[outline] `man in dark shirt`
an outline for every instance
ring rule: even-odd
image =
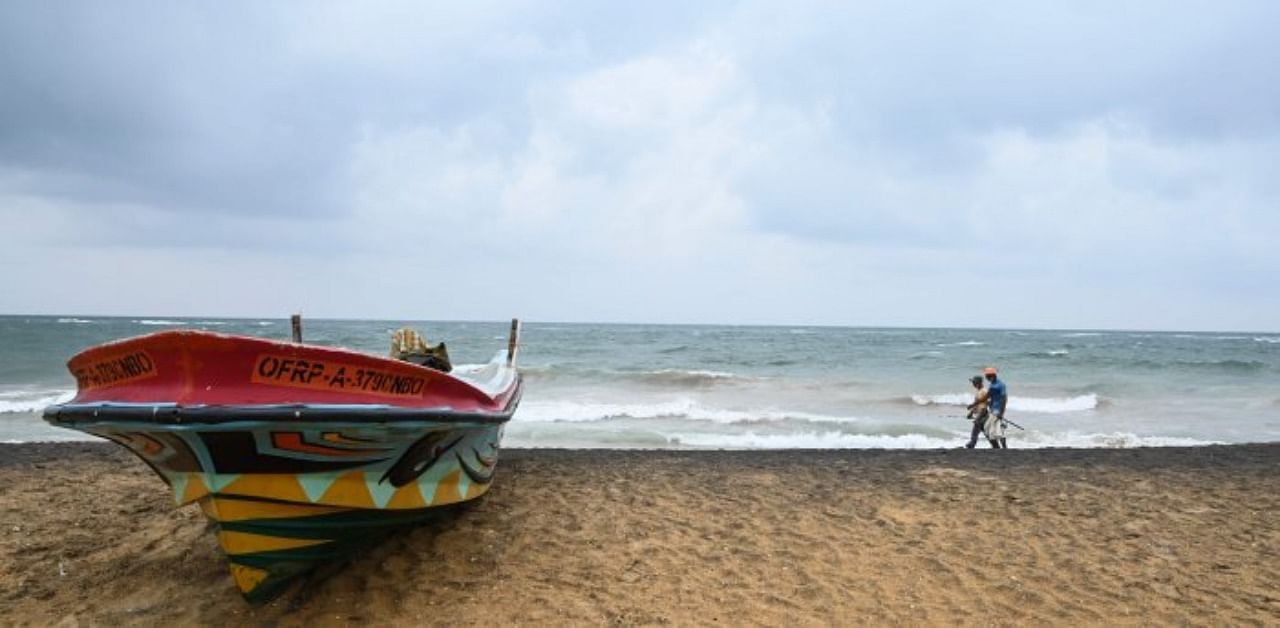
[[[983,371],[988,382],[987,397],[988,415],[986,429],[987,436],[994,446],[997,442],[1000,448],[1008,448],[1004,434],[1005,427],[1004,416],[1008,399],[1006,386],[998,377],[996,368],[988,367]]]

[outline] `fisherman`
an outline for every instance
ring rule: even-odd
[[[969,380],[975,390],[975,397],[973,402],[968,405],[968,417],[973,423],[969,441],[965,447],[971,449],[975,447],[980,433],[985,433],[985,421],[988,415],[987,404],[988,393],[983,387],[983,377],[975,375]],[[990,441],[993,448],[998,446],[995,441]]]
[[[987,390],[987,407],[988,415],[986,419],[985,431],[988,439],[992,442],[993,447],[1007,449],[1007,443],[1005,437],[1005,421],[1004,416],[1008,399],[1006,386],[1003,381],[998,379],[997,368],[988,366],[983,372],[989,384]]]

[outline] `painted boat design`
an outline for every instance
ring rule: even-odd
[[[503,428],[519,404],[523,382],[514,365],[515,324],[511,344],[482,369],[459,377],[404,361],[339,349],[196,331],[169,331],[100,345],[72,357],[67,366],[77,380],[77,397],[47,409],[43,417],[53,425],[79,430],[114,441],[138,455],[169,485],[177,506],[196,502],[214,524],[236,586],[251,603],[266,601],[281,592],[291,579],[324,562],[340,559],[392,530],[422,522],[443,506],[473,499],[485,493],[493,479]]]

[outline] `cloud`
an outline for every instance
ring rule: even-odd
[[[0,115],[13,122],[0,129],[0,217],[14,241],[8,259],[26,270],[4,279],[0,310],[103,311],[110,308],[256,313],[305,306],[319,315],[501,317],[516,309],[549,319],[954,325],[1268,327],[1280,325],[1274,290],[1280,185],[1269,171],[1280,156],[1280,87],[1269,30],[1278,10],[1269,3],[1041,7],[944,3],[906,12],[894,3],[600,7],[593,4],[486,3],[457,7],[383,2],[361,5],[175,7],[7,6],[0,13]],[[188,279],[239,286],[232,298],[206,299],[172,287],[142,298],[132,282],[164,287]],[[53,294],[54,277],[94,258],[94,292]],[[254,270],[285,289],[258,289],[238,282]],[[136,295],[132,306],[113,303],[110,293]]]

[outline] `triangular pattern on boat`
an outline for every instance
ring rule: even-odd
[[[210,492],[219,492],[239,478],[240,474],[231,474],[203,473],[204,482]]]
[[[397,489],[394,494],[384,507],[388,509],[414,509],[426,507],[428,502],[424,499],[421,487],[416,483],[411,483]]]
[[[174,473],[170,475],[166,475],[164,479],[168,482],[173,492],[175,504],[181,506],[186,503],[183,498],[185,494],[185,491],[189,474],[185,473]]]
[[[469,491],[472,485],[470,478],[464,471],[459,477],[457,487],[458,499],[460,501],[467,499]]]
[[[460,478],[463,472],[459,469],[455,469],[444,477],[438,483],[432,500],[430,505],[444,505],[454,503],[461,501],[461,496],[458,489]]]
[[[305,503],[309,500],[299,483],[296,476],[292,474],[249,474],[238,477],[236,481],[224,487],[220,492],[225,493],[285,501],[289,501]]]
[[[180,504],[187,504],[197,500],[206,495],[210,492],[203,479],[203,474],[195,473],[188,473],[186,480],[183,495]]]
[[[366,471],[364,476],[366,487],[370,494],[376,507],[380,509],[385,508],[387,504],[396,492],[396,488],[390,482],[380,481],[385,473],[379,470]]]
[[[374,508],[374,502],[366,485],[363,471],[355,470],[347,473],[336,479],[320,500],[323,504],[347,506],[362,508]]]
[[[269,519],[293,519],[323,515],[346,511],[346,509],[339,507],[308,504],[259,501],[223,497],[207,500],[213,503],[217,519],[221,522],[251,521]]]
[[[310,502],[318,502],[332,484],[343,473],[339,471],[337,472],[320,472],[300,474],[296,476],[297,481],[301,486]]]
[[[220,544],[228,555],[251,554],[263,552],[285,550],[316,545],[329,542],[325,539],[299,539],[225,530],[218,531],[218,537]]]

